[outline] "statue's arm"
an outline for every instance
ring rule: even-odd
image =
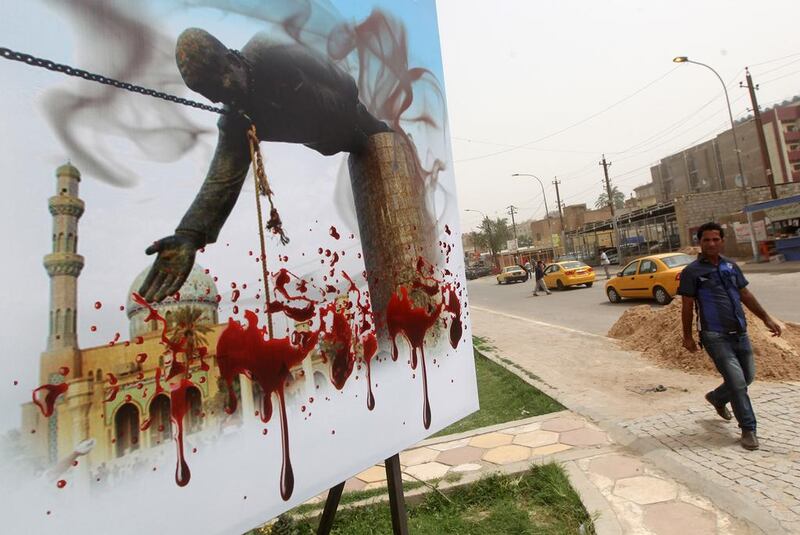
[[[193,240],[199,247],[215,242],[222,227],[235,205],[239,195],[251,161],[247,137],[248,121],[237,115],[223,115],[218,122],[219,134],[216,150],[203,185],[176,229],[176,235],[183,235]]]

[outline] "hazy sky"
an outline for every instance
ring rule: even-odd
[[[745,115],[750,104],[747,90],[737,87],[747,65],[760,88],[758,99],[763,106],[800,93],[800,38],[797,31],[800,3],[792,0],[769,0],[755,4],[739,0],[669,1],[601,1],[437,0],[452,140],[463,232],[473,229],[482,217],[463,208],[479,209],[491,216],[503,214],[510,203],[520,207],[519,219],[545,215],[539,185],[532,178],[510,178],[511,173],[533,173],[544,181],[550,210],[556,206],[553,176],[559,176],[563,202],[593,204],[601,190],[602,168],[597,165],[603,152],[612,163],[611,181],[629,196],[634,187],[650,181],[649,166],[663,157],[725,129],[728,121],[721,85],[712,72],[698,66],[672,64],[672,58],[681,54],[713,66],[728,83],[734,117]],[[638,94],[589,120],[560,133],[564,129],[605,109],[640,90]]]

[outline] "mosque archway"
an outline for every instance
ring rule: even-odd
[[[125,403],[120,407],[115,416],[115,434],[116,456],[121,457],[139,448],[139,424],[140,417],[138,408],[133,403]]]
[[[151,446],[155,446],[167,442],[171,439],[170,400],[168,396],[164,394],[159,394],[153,398],[150,404],[149,411],[151,423],[149,429]]]

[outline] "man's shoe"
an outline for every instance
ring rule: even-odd
[[[758,440],[755,431],[747,430],[743,430],[741,438],[741,444],[744,449],[751,450],[758,450],[759,446]]]
[[[711,391],[705,395],[705,399],[714,407],[718,415],[729,422],[732,418],[732,415],[725,404],[721,405],[715,402],[711,396]]]

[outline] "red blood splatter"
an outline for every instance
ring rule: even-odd
[[[13,383],[14,386],[17,386],[18,384],[18,380],[14,380]]]
[[[124,399],[125,402],[130,402],[132,400],[132,396],[129,394],[127,394]]]
[[[138,353],[136,357],[136,362],[141,364],[145,362],[148,357],[148,354],[144,352],[140,353]]]
[[[331,226],[329,230],[329,234],[335,239],[340,239],[340,236],[335,226]]]
[[[449,333],[451,346],[452,348],[456,349],[463,334],[463,327],[461,317],[461,308],[460,303],[455,291],[450,287],[448,294],[448,300],[445,308],[452,316]]]
[[[373,333],[369,333],[363,341],[363,357],[366,365],[367,375],[368,394],[367,395],[367,407],[369,410],[373,410],[375,405],[375,401],[372,390],[371,375],[371,361],[377,351],[377,339]]]
[[[422,374],[424,399],[423,406],[423,423],[427,430],[431,424],[431,413],[428,394],[426,369],[424,349],[424,339],[427,332],[437,321],[444,305],[440,303],[430,311],[423,307],[415,307],[408,296],[408,291],[406,287],[401,287],[399,296],[395,292],[391,297],[386,310],[387,328],[392,341],[392,357],[396,362],[398,354],[396,339],[398,335],[404,335],[411,347],[411,368],[416,369],[418,358],[418,351],[422,365]]]
[[[58,384],[45,384],[32,391],[32,402],[38,406],[44,417],[49,417],[53,414],[56,401],[58,397],[67,392],[69,385],[66,382]]]
[[[231,282],[231,287],[232,289],[236,289],[237,286],[235,282]]]
[[[179,291],[176,291],[174,295],[173,296],[174,300],[179,301],[180,301],[181,297],[181,295]]]
[[[96,332],[97,328],[95,325],[93,325],[90,327],[90,331],[92,332]]]
[[[57,481],[57,487],[60,489],[65,487],[67,483],[66,480],[62,480],[64,479]]]
[[[231,302],[235,303],[236,302],[237,302],[240,296],[240,292],[238,289],[234,289],[231,295]]]
[[[449,227],[449,225],[445,225],[445,232],[449,235],[451,235],[451,231]]]
[[[79,462],[78,460],[74,460],[72,464],[73,468],[74,467],[78,466]]]
[[[63,366],[59,368],[58,373],[63,376],[65,377],[69,374],[70,370],[70,368],[66,366]]]
[[[239,309],[238,305],[234,305],[232,310],[233,314],[237,314],[239,313]]]
[[[282,312],[290,318],[298,322],[304,322],[308,321],[314,317],[316,313],[316,309],[315,302],[309,300],[303,308],[296,308],[278,301],[270,301],[267,308],[270,313],[277,313]]]
[[[151,426],[152,422],[152,418],[148,418],[144,420],[140,426],[140,431],[146,431]]]
[[[234,413],[237,403],[233,387],[233,378],[243,373],[258,383],[264,393],[261,421],[268,422],[272,413],[271,395],[276,392],[279,398],[282,442],[282,464],[280,484],[281,497],[287,501],[292,495],[294,484],[294,476],[289,453],[289,439],[284,394],[284,386],[290,377],[290,369],[301,363],[316,345],[318,338],[317,333],[311,333],[302,340],[302,345],[298,346],[293,345],[289,338],[276,338],[265,340],[265,328],[259,328],[257,315],[249,310],[244,312],[247,322],[247,328],[231,319],[219,339],[217,345],[217,362],[220,374],[226,382],[229,395],[229,406],[225,409],[229,413]]]
[[[187,395],[187,389],[194,384],[187,379],[181,379],[180,383],[170,391],[170,400],[171,404],[170,411],[171,420],[176,429],[175,438],[177,449],[178,459],[176,465],[175,478],[176,484],[180,487],[186,486],[189,482],[191,477],[191,473],[188,465],[185,459],[183,447],[184,431],[184,418],[188,410]]]
[[[135,340],[135,343],[138,345],[142,344],[144,340],[142,336],[137,336]]]
[[[218,295],[215,296],[215,301],[218,303],[220,303],[222,299],[222,296],[218,294]]]
[[[330,379],[333,385],[339,390],[343,388],[352,371],[355,359],[355,355],[352,348],[352,331],[349,323],[343,312],[335,310],[335,305],[330,305],[322,311],[322,317],[332,313],[332,324],[330,330],[324,331],[321,337],[321,353],[330,358],[331,365],[330,374]]]
[[[94,308],[96,309],[100,309],[102,307],[102,303],[100,301],[96,301],[94,304]]]

